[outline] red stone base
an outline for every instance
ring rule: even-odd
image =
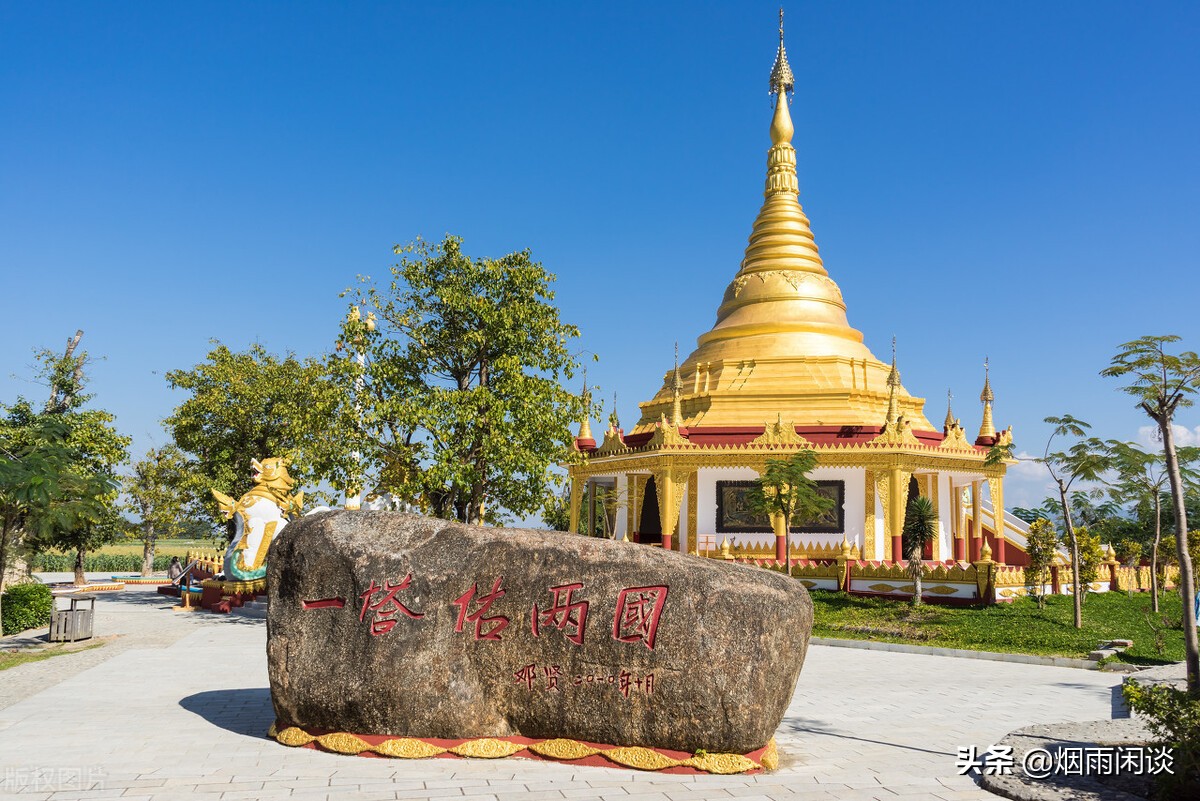
[[[351,734],[314,728],[288,727],[280,729],[274,724],[267,735],[285,745],[367,757],[414,758],[494,758],[515,757],[551,761],[567,761],[576,765],[638,769],[666,773],[699,774],[751,774],[776,769],[778,760],[774,739],[764,747],[746,754],[691,753],[640,746],[616,746],[562,738],[542,739],[515,736],[460,739],[425,738]]]

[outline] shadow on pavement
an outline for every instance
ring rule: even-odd
[[[226,614],[215,614],[207,610],[200,609],[190,612],[176,612],[172,608],[182,603],[178,597],[161,595],[154,590],[140,589],[126,590],[97,596],[99,603],[138,608],[157,608],[174,615],[184,615],[203,616],[206,620],[219,621],[226,624],[260,626],[266,624],[263,619],[234,613]],[[118,611],[109,606],[107,610],[98,604],[98,611]]]
[[[181,699],[179,706],[218,727],[237,734],[259,738],[264,738],[275,717],[268,688],[243,688],[200,692]]]

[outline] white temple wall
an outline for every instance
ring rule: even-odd
[[[945,474],[938,474],[937,501],[937,506],[939,513],[938,560],[943,561],[953,559],[953,540],[952,529],[956,506],[952,503],[953,495],[951,486],[952,476]]]
[[[618,511],[614,528],[614,538],[618,540],[627,535],[628,529],[628,514],[626,508],[629,501],[629,482],[626,474],[618,474],[616,489],[618,494],[618,498],[622,499],[621,507]]]

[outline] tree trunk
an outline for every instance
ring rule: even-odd
[[[1065,483],[1060,479],[1058,483],[1063,510],[1065,527],[1069,540],[1069,544],[1071,551],[1071,561],[1073,588],[1074,626],[1077,630],[1082,628],[1082,602],[1080,588],[1080,569],[1078,545],[1074,532]]]
[[[1156,487],[1154,504],[1155,512],[1155,537],[1152,545],[1151,568],[1152,609],[1155,614],[1160,612],[1158,573],[1158,553],[1161,537],[1161,500],[1158,489]]]
[[[77,548],[74,566],[74,585],[79,586],[86,585],[87,581],[84,572],[84,559],[87,552],[82,548]]]
[[[0,598],[2,598],[7,572],[8,553],[9,549],[9,529],[7,524],[0,526]],[[2,601],[0,601],[0,619],[2,619]],[[2,630],[0,636],[3,636]]]
[[[151,529],[146,532],[145,538],[143,541],[143,559],[141,572],[143,576],[150,576],[153,572],[153,565],[155,557],[156,543],[156,539],[153,530]]]
[[[7,524],[0,528],[0,595],[2,595],[4,590],[7,573],[9,554],[9,530]]]
[[[1188,548],[1188,534],[1185,497],[1173,437],[1171,415],[1163,413],[1157,419],[1163,439],[1166,464],[1170,479],[1176,519],[1176,543],[1179,566],[1179,589],[1183,603],[1182,618],[1184,633],[1188,691],[1192,698],[1200,698],[1200,640],[1198,636],[1195,609],[1195,589],[1192,565]]]

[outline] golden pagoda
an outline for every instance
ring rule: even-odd
[[[1024,525],[1002,511],[1004,464],[984,465],[990,446],[1011,442],[1011,431],[997,433],[992,423],[990,378],[984,377],[984,424],[973,442],[949,411],[942,430],[936,430],[924,415],[924,401],[902,387],[894,349],[890,365],[880,360],[865,346],[863,334],[850,325],[842,293],[827,271],[800,202],[789,100],[795,81],[785,51],[781,11],[778,47],[768,86],[775,101],[763,204],[754,222],[741,266],[726,288],[712,329],[698,338],[696,349],[664,375],[663,385],[651,399],[640,404],[641,418],[628,434],[613,419],[598,447],[585,419],[576,446],[583,458],[570,466],[572,530],[578,530],[581,501],[588,488],[599,488],[621,506],[612,535],[683,551],[719,555],[716,543],[728,541],[736,553],[785,559],[785,538],[745,511],[744,491],[770,460],[805,446],[818,454],[818,466],[811,476],[837,503],[828,518],[803,528],[794,551],[801,556],[833,556],[845,546],[859,548],[864,561],[893,561],[900,556],[900,534],[910,493],[928,496],[938,511],[941,532],[928,558],[940,561],[977,559],[987,538],[997,562],[1020,561]],[[991,509],[984,509],[983,484],[987,485]]]

